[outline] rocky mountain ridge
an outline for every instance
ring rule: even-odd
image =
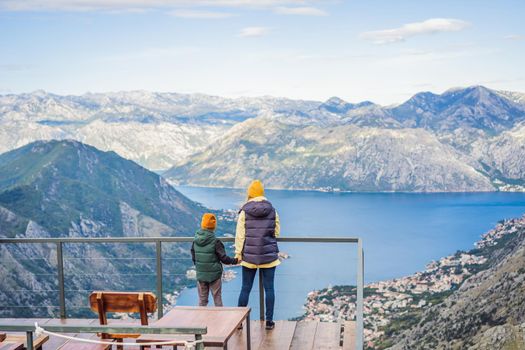
[[[79,96],[63,96],[42,91],[36,91],[32,93],[0,95],[0,153],[14,149],[37,140],[62,139],[74,139],[94,146],[102,150],[111,150],[152,170],[167,169],[190,154],[200,150],[216,137],[226,131],[233,125],[258,115],[262,111],[270,111],[283,109],[302,110],[317,106],[316,102],[267,97],[230,99],[200,94],[159,93],[144,91],[137,91],[106,93],[89,93]]]
[[[523,311],[525,306],[525,217],[501,221],[493,230],[483,235],[471,251],[461,251],[428,264],[425,270],[402,278],[372,283],[366,286],[364,303],[366,348],[402,350],[415,349],[470,349],[474,350],[511,349],[521,349],[525,347],[525,320]],[[355,286],[334,286],[318,291],[313,291],[308,296],[304,318],[328,321],[339,321],[355,318]]]
[[[309,113],[273,113],[259,116],[236,125],[206,148],[173,167],[164,175],[175,183],[200,186],[243,187],[253,177],[264,178],[268,186],[273,188],[360,191],[403,191],[434,192],[514,190],[523,190],[525,147],[521,139],[525,115],[525,105],[509,99],[497,92],[480,86],[448,91],[440,95],[420,93],[399,106],[383,107],[368,103],[358,107],[334,98]]]
[[[490,90],[479,85],[466,88],[451,89],[441,94],[423,92],[396,106],[381,106],[370,102],[350,103],[334,96],[325,102],[293,100],[269,97],[232,99],[196,94],[156,93],[141,91],[88,94],[80,96],[60,96],[39,91],[31,94],[7,95],[0,96],[0,150],[8,150],[38,139],[55,139],[72,138],[105,150],[111,150],[150,169],[161,170],[173,166],[165,175],[175,184],[224,187],[244,187],[252,177],[264,178],[269,188],[357,191],[418,191],[422,192],[524,190],[525,149],[523,140],[525,120],[525,100],[522,93]]]
[[[521,218],[504,222],[494,230],[486,234],[477,245],[477,251],[487,257],[486,268],[469,278],[453,293],[440,304],[431,307],[424,311],[420,322],[415,326],[395,336],[393,349],[412,349],[416,347],[423,349],[519,349],[525,348],[525,246],[525,220]]]

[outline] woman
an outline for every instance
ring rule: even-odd
[[[278,256],[278,247],[276,239],[280,233],[279,217],[272,205],[264,196],[264,186],[259,180],[255,180],[250,185],[247,192],[247,201],[240,210],[236,228],[235,251],[236,258],[241,261],[242,271],[242,286],[237,306],[247,306],[257,269],[262,275],[265,293],[266,315],[266,329],[270,330],[274,328],[273,316],[275,299],[274,284],[275,269],[280,263]]]

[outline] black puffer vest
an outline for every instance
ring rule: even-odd
[[[278,245],[275,237],[276,217],[276,212],[271,203],[266,200],[261,201],[249,201],[241,209],[245,214],[245,239],[242,260],[252,264],[260,265],[272,262],[278,259]]]

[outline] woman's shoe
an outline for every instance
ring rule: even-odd
[[[275,325],[275,322],[271,321],[266,321],[266,324],[265,328],[266,330],[270,330],[274,329]]]
[[[241,322],[237,328],[237,330],[242,330],[243,328],[243,323]]]

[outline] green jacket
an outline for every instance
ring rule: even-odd
[[[212,282],[222,277],[222,272],[223,270],[222,265],[216,253],[216,242],[218,241],[213,231],[202,229],[196,232],[192,249],[192,254],[194,250],[194,260],[196,268],[197,280],[205,282]]]

